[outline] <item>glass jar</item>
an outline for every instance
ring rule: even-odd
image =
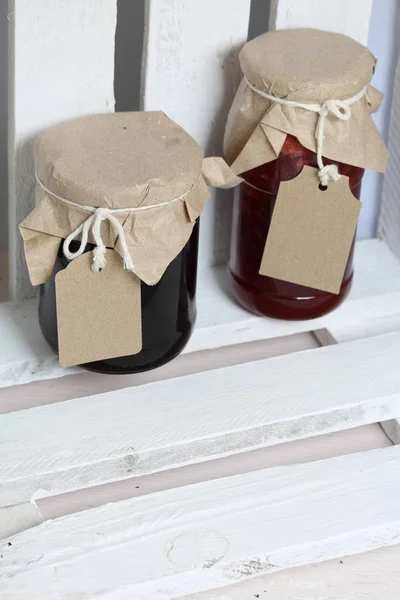
[[[229,272],[233,292],[236,298],[243,307],[256,314],[289,320],[313,319],[326,314],[341,304],[350,291],[353,277],[353,264],[354,240],[345,271],[340,293],[334,294],[305,287],[258,274],[277,196],[280,182],[295,178],[305,165],[318,168],[316,154],[302,146],[295,136],[288,135],[277,159],[241,174],[245,181],[238,191],[234,206],[233,230]],[[361,184],[363,169],[323,158],[324,164],[337,164],[340,174],[349,177],[349,184],[354,197],[360,198]]]
[[[199,223],[198,219],[188,242],[175,259],[170,263],[160,281],[155,286],[149,286],[141,281],[142,329],[143,348],[138,354],[93,362],[82,365],[86,369],[107,374],[129,374],[141,372],[159,367],[176,357],[183,349],[187,343],[193,330],[196,318],[196,304],[195,299],[196,287]],[[54,350],[58,350],[55,288],[55,277],[58,272],[68,266],[69,262],[64,256],[61,243],[54,269],[51,278],[41,286],[39,310],[39,320],[44,337]],[[95,246],[88,244],[85,251],[92,251]],[[71,251],[77,250],[78,243],[74,241],[75,247],[71,244]]]

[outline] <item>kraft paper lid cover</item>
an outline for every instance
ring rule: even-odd
[[[57,199],[52,193],[77,204],[98,208],[123,209],[141,208],[132,212],[113,213],[122,225],[136,275],[150,286],[157,283],[170,263],[187,243],[196,220],[208,200],[209,192],[203,170],[204,161],[202,149],[184,130],[161,112],[133,112],[89,116],[59,125],[42,133],[35,142],[34,151],[36,172],[39,179],[52,194],[46,192],[40,184],[36,189],[36,207],[20,226],[25,245],[25,252],[31,280],[34,285],[42,283],[50,278],[61,241],[88,218],[88,213]],[[108,247],[113,247],[122,255],[122,250],[109,223],[106,219],[101,226],[102,238]],[[218,167],[218,162],[209,166]]]
[[[308,28],[270,31],[245,44],[240,54],[240,62],[244,77],[258,89],[278,98],[304,103],[321,103],[334,99],[346,100],[357,94],[367,85],[366,94],[351,107],[352,117],[347,121],[342,121],[329,114],[326,119],[324,134],[324,157],[361,167],[384,171],[386,162],[386,148],[370,115],[378,109],[383,95],[370,85],[377,60],[366,47],[346,35]],[[264,98],[252,90],[243,78],[228,116],[225,138],[225,155],[233,170],[239,174],[277,158],[288,133],[296,136],[303,145],[312,151],[316,150],[315,132],[318,114],[299,108],[285,106]]]

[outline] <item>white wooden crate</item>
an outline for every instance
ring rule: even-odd
[[[379,239],[358,242],[356,249],[356,279],[350,297],[337,311],[311,322],[284,322],[256,317],[239,308],[230,297],[225,277],[226,240],[229,228],[229,195],[214,198],[203,220],[198,324],[183,357],[195,364],[202,352],[223,352],[223,348],[237,346],[237,364],[173,378],[160,374],[159,381],[113,391],[57,401],[50,391],[73,380],[79,369],[60,369],[55,355],[42,339],[37,322],[37,302],[31,294],[14,225],[31,207],[32,176],[30,149],[31,137],[48,125],[83,113],[112,110],[114,41],[116,1],[47,0],[34,6],[27,0],[14,0],[11,19],[12,74],[10,152],[11,275],[16,301],[0,305],[0,337],[8,342],[0,347],[0,473],[0,592],[6,598],[117,598],[166,600],[229,585],[261,574],[400,543],[400,520],[398,511],[400,454],[397,446],[309,463],[261,470],[249,466],[249,472],[146,495],[133,500],[136,477],[203,463],[288,442],[384,421],[386,431],[397,444],[400,438],[396,417],[400,414],[400,266],[396,232],[400,224],[394,163],[389,167]],[[189,131],[209,153],[220,151],[224,120],[238,80],[236,52],[247,37],[251,0],[151,0],[147,1],[142,97],[144,109],[163,109]],[[329,27],[366,42],[372,1],[348,2],[273,0],[270,27],[323,26],[329,10]],[[117,485],[123,481],[133,486],[129,499],[44,522],[35,504],[98,486]],[[241,344],[270,340],[313,331],[324,346],[274,357],[243,358]],[[29,400],[25,409],[6,400],[11,390],[20,385]],[[392,136],[393,162],[400,141]],[[394,124],[398,116],[400,91],[394,105]]]

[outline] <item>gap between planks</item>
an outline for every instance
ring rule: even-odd
[[[76,491],[41,499],[35,502],[0,508],[0,539],[4,539],[46,521],[106,504],[139,497],[153,493],[202,482],[268,468],[315,461],[372,449],[387,447],[392,444],[378,424],[374,424],[353,429],[282,444],[271,448],[262,449],[153,474]]]
[[[338,325],[327,329],[317,330],[313,332],[314,337],[323,347],[348,342],[357,339],[364,339],[389,332],[400,331],[400,317],[395,316],[378,319],[374,319],[364,323],[354,323],[352,326],[343,328]],[[381,422],[380,425],[390,440],[395,444],[400,444],[400,417]]]
[[[320,347],[320,344],[312,332],[306,332],[293,335],[224,347],[212,350],[183,354],[164,366],[154,370],[132,375],[106,375],[87,371],[80,369],[77,373],[63,378],[39,380],[23,385],[0,388],[0,414],[22,410],[72,399],[130,388],[189,375],[284,355]]]
[[[253,578],[241,583],[218,590],[187,596],[176,600],[329,600],[399,600],[400,576],[400,544],[352,556],[345,556],[324,563],[289,569],[261,577]]]
[[[37,500],[36,505],[44,520],[54,519],[69,514],[97,507],[109,503],[143,496],[148,494],[193,484],[269,468],[309,462],[380,448],[388,447],[393,445],[377,423],[349,430],[281,444],[277,446],[257,450],[153,474],[76,491]]]

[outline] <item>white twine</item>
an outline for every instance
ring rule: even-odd
[[[328,100],[320,104],[312,103],[310,104],[287,100],[273,96],[257,88],[245,77],[244,78],[246,83],[251,90],[264,98],[282,105],[297,108],[301,108],[318,114],[319,116],[315,133],[317,152],[317,162],[319,169],[318,175],[321,185],[326,186],[330,180],[336,181],[341,177],[339,173],[336,165],[324,165],[322,158],[323,154],[324,130],[325,120],[328,114],[331,114],[340,120],[345,121],[349,120],[351,116],[351,111],[350,106],[360,100],[367,93],[367,85],[358,93],[352,97],[344,100],[334,99]]]
[[[90,214],[90,216],[80,225],[64,240],[63,249],[64,255],[68,260],[72,260],[82,255],[88,242],[88,238],[90,229],[94,239],[95,247],[93,251],[93,259],[92,270],[97,273],[106,266],[106,252],[107,248],[102,239],[101,234],[101,225],[102,221],[108,220],[112,227],[116,236],[120,241],[122,247],[124,264],[124,269],[134,271],[135,266],[132,261],[127,244],[123,227],[119,221],[114,215],[120,213],[130,213],[152,209],[171,204],[184,199],[187,193],[181,196],[160,204],[118,209],[98,208],[79,204],[62,197],[51,191],[40,179],[37,172],[35,172],[35,177],[38,184],[46,193],[65,204],[72,206]],[[70,252],[70,244],[81,234],[81,239],[79,247],[76,252]]]

